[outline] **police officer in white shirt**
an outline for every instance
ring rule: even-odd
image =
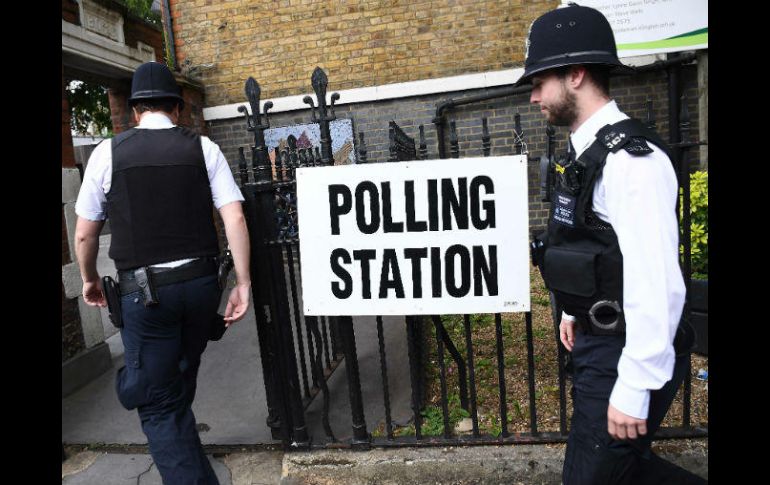
[[[607,19],[595,9],[572,4],[546,13],[534,21],[528,34],[525,72],[517,84],[532,83],[531,103],[537,104],[551,125],[570,127],[570,156],[552,166],[552,205],[547,231],[536,238],[534,259],[563,313],[559,329],[561,343],[571,352],[573,412],[563,471],[563,484],[704,483],[702,479],[652,454],[650,443],[683,380],[692,340],[692,329],[680,321],[686,292],[678,260],[677,179],[664,142],[637,120],[629,119],[609,96],[610,72],[631,70],[618,61],[613,33]]]
[[[76,204],[77,221],[75,243],[83,284],[84,301],[91,306],[110,306],[111,319],[120,327],[125,351],[125,366],[118,371],[116,388],[119,401],[127,409],[137,409],[153,460],[165,485],[200,484],[215,485],[219,483],[201,445],[191,407],[194,398],[201,355],[210,339],[218,339],[225,327],[241,319],[248,308],[251,289],[249,265],[249,238],[241,203],[244,199],[218,146],[205,137],[175,124],[185,103],[171,71],[163,64],[151,62],[140,65],[134,73],[129,104],[139,125],[97,145],[89,160]],[[224,316],[217,313],[223,289],[219,287],[216,258],[219,248],[213,217],[214,207],[220,212],[234,263],[236,286],[230,291]],[[99,235],[108,215],[112,233],[109,254],[118,270],[118,284],[104,288],[96,269]]]

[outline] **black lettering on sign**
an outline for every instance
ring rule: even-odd
[[[404,222],[398,222],[394,223],[392,220],[391,195],[390,186],[390,182],[382,182],[381,185],[382,200],[383,220],[383,228],[385,233],[402,232],[404,231]]]
[[[433,179],[428,179],[428,198],[429,220],[430,231],[439,231],[438,208],[438,193],[437,180]]]
[[[445,257],[445,282],[448,293],[453,297],[457,298],[466,296],[470,289],[470,271],[471,267],[470,254],[467,247],[457,244],[449,247],[446,252]],[[456,286],[456,281],[457,271],[455,271],[455,256],[460,255],[460,285]]]
[[[353,250],[353,258],[358,261],[360,261],[362,290],[362,298],[367,299],[371,299],[370,267],[370,261],[376,258],[376,251],[372,249],[366,250]]]
[[[443,231],[452,230],[452,218],[450,215],[450,210],[454,215],[455,221],[458,229],[468,229],[468,202],[467,177],[461,177],[457,179],[458,183],[459,195],[455,192],[454,186],[451,179],[442,179],[441,193],[442,203],[442,209]]]
[[[339,260],[342,259],[345,264],[350,264],[351,262],[350,254],[343,248],[338,248],[333,250],[330,257],[330,262],[332,270],[342,281],[345,284],[344,289],[341,287],[339,282],[332,282],[331,286],[334,296],[341,299],[346,299],[350,297],[352,293],[352,279],[348,271],[339,264]]]
[[[387,298],[388,294],[388,289],[394,289],[397,298],[404,299],[404,292],[403,285],[395,249],[384,249],[383,254],[383,259],[380,283],[379,296],[380,299]],[[391,272],[393,277],[389,278]]]
[[[427,231],[427,221],[416,221],[414,185],[414,181],[410,180],[405,182],[405,204],[406,216],[407,232],[423,232]]]
[[[442,295],[441,266],[441,259],[440,248],[436,247],[430,247],[431,257],[430,256],[432,286],[432,296],[439,299]]]
[[[340,235],[339,218],[341,215],[349,213],[352,207],[352,195],[349,188],[347,186],[339,184],[328,185],[330,219],[331,223],[331,231],[332,235]],[[340,196],[342,196],[342,200],[340,202]]]
[[[379,229],[380,223],[380,212],[379,193],[375,184],[370,181],[365,181],[358,184],[355,191],[356,205],[356,219],[360,231],[365,234],[374,234]],[[370,202],[369,207],[370,222],[366,223],[366,210],[364,206],[364,192],[368,193],[368,197]]]
[[[480,201],[480,188],[483,187],[486,194],[494,194],[494,185],[492,179],[487,176],[477,176],[472,179],[470,186],[470,195],[471,217],[473,225],[476,229],[482,230],[488,228],[495,228],[495,200],[488,200]],[[481,215],[481,208],[483,208],[484,218]]]
[[[408,248],[404,249],[404,254],[405,258],[410,259],[412,263],[412,276],[413,298],[422,298],[422,276],[421,267],[422,259],[427,258],[428,252],[427,247],[421,248]]]
[[[496,245],[488,245],[489,257],[488,261],[484,253],[482,246],[473,246],[473,268],[474,290],[474,296],[483,296],[482,277],[486,286],[488,295],[493,296],[498,296],[497,259],[497,249]]]

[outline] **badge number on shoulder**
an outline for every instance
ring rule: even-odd
[[[626,134],[621,132],[622,133],[617,134],[613,132],[605,136],[604,138],[606,145],[609,149],[612,149],[620,143],[626,138]]]
[[[555,192],[554,203],[553,220],[558,223],[571,227],[574,227],[574,221],[576,201],[576,197],[559,192]]]

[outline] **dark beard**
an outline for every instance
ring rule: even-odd
[[[565,89],[563,89],[564,95],[562,102],[547,107],[548,111],[548,115],[547,118],[550,124],[557,126],[571,126],[577,119],[577,107],[576,96],[572,93]]]

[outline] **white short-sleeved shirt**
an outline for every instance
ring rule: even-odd
[[[111,140],[105,140],[96,147],[90,157],[85,171],[75,207],[76,214],[82,218],[94,221],[104,220],[107,216],[105,209],[107,201],[106,196],[111,187],[112,175],[112,163]],[[200,137],[212,195],[213,204],[218,209],[231,202],[244,200],[241,192],[235,181],[229,166],[223,154],[218,145],[205,136]],[[169,129],[175,126],[166,115],[157,112],[144,114],[136,129]],[[155,266],[177,266],[191,260],[187,259],[161,264]]]
[[[611,224],[617,235],[623,260],[623,306],[626,324],[626,342],[618,364],[618,378],[610,397],[610,403],[622,413],[645,420],[648,414],[650,390],[659,389],[672,377],[675,358],[673,341],[683,308],[685,296],[685,287],[678,260],[678,224],[676,216],[676,199],[678,195],[678,183],[671,161],[663,150],[650,143],[653,152],[644,156],[633,156],[624,150],[608,154],[605,166],[595,185],[593,196],[593,210],[600,219]],[[615,101],[610,101],[581,125],[569,138],[578,157],[594,142],[596,133],[607,124],[613,124],[629,118],[617,108]]]

